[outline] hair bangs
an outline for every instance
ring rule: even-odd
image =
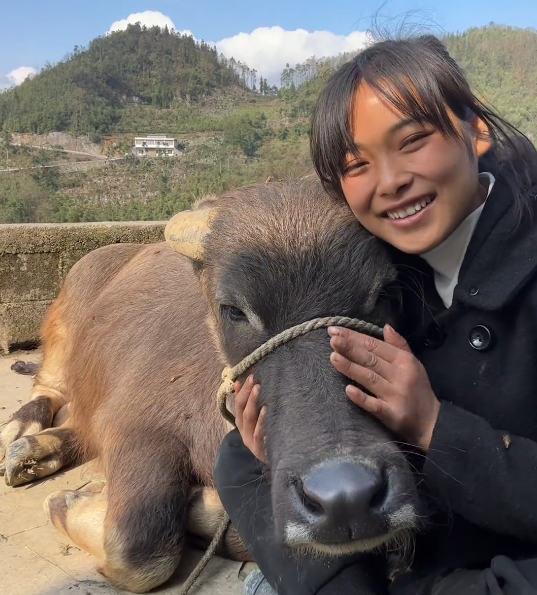
[[[363,80],[400,113],[421,123],[427,123],[446,136],[460,136],[449,113],[450,111],[461,120],[468,118],[468,110],[464,109],[464,100],[470,105],[472,101],[472,94],[457,66],[445,49],[434,37],[425,36],[421,39],[421,43],[403,42],[396,44],[387,42],[378,46],[378,52],[372,52],[370,59],[366,61],[363,76]],[[464,98],[461,105],[461,96]]]
[[[358,84],[355,70],[350,62],[341,70],[332,76],[322,91],[316,104],[313,115],[310,136],[310,149],[314,166],[324,188],[331,194],[344,199],[339,180],[343,175],[349,154],[354,154],[356,150],[352,132],[352,125],[351,118],[353,101]]]
[[[522,133],[476,97],[462,71],[440,40],[430,34],[414,38],[381,41],[367,47],[333,74],[323,88],[316,103],[311,123],[310,150],[314,168],[325,190],[332,195],[345,200],[341,182],[344,177],[349,157],[357,154],[354,136],[353,105],[360,85],[363,81],[399,113],[418,122],[429,124],[445,136],[457,137],[468,145],[463,126],[457,126],[457,119],[462,125],[477,117],[487,125],[494,147],[480,159],[479,167],[501,177],[507,182],[516,198],[516,207],[521,213],[528,203],[528,193],[533,196],[537,187],[537,152],[532,142]]]

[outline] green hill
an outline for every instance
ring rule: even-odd
[[[279,90],[259,84],[260,93],[253,90],[256,74],[245,65],[223,59],[206,45],[169,32],[135,26],[125,31],[94,40],[86,50],[76,49],[68,60],[48,69],[16,88],[0,95],[0,160],[0,169],[6,166],[22,168],[14,173],[0,173],[0,222],[121,220],[166,218],[206,193],[219,193],[241,185],[303,174],[311,166],[308,149],[310,112],[326,78],[351,55],[321,58],[285,68]],[[443,37],[443,41],[467,74],[477,93],[535,141],[537,134],[537,31],[493,25]],[[89,134],[99,141],[104,155],[126,155],[136,134],[159,133],[177,135],[186,150],[183,158],[168,160],[150,160],[131,157],[119,162],[103,162],[97,167],[66,168],[67,158],[53,152],[13,147],[9,131],[42,133],[53,130]]]
[[[443,40],[451,54],[464,70],[476,92],[505,117],[531,137],[533,141],[537,140],[537,42],[537,31],[530,29],[522,29],[492,24],[483,28],[473,28],[461,34],[445,36]]]
[[[0,122],[11,131],[41,133],[67,130],[77,133],[102,133],[114,129],[129,106],[151,106],[162,109],[182,103],[197,104],[217,91],[249,92],[236,65],[220,59],[215,49],[186,35],[181,35],[155,27],[149,29],[138,25],[129,25],[128,29],[97,38],[90,43],[87,49],[76,47],[69,57],[55,66],[47,65],[37,76],[18,87],[0,95]]]
[[[537,139],[537,41],[537,32],[533,29],[523,29],[493,24],[486,27],[470,29],[462,33],[440,36],[443,42],[464,71],[477,94],[524,132]],[[309,113],[324,82],[336,67],[352,55],[348,55],[314,61],[313,68],[307,63],[285,70],[282,80],[285,84],[279,95],[289,107],[289,113],[298,115]],[[306,83],[299,85],[305,71],[312,74],[306,77]]]

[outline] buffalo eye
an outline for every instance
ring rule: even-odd
[[[227,315],[231,321],[236,322],[246,321],[247,317],[245,313],[239,308],[234,306],[223,306],[222,308]]]

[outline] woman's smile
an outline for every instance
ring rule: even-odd
[[[394,225],[398,229],[411,227],[425,222],[436,198],[435,194],[428,195],[409,200],[387,211],[383,216],[386,219],[388,219],[390,224]]]
[[[355,94],[352,117],[353,126],[354,154],[349,154],[347,170],[341,184],[347,202],[360,223],[372,233],[404,252],[418,254],[426,253],[444,241],[470,213],[481,204],[476,157],[489,147],[489,142],[476,141],[477,132],[469,127],[461,131],[461,137],[444,135],[428,123],[409,118],[397,110],[373,89],[364,83]]]

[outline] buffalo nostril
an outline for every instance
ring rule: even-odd
[[[381,512],[388,498],[388,479],[385,472],[381,469],[373,469],[357,463],[349,462],[332,462],[316,468],[303,480],[301,486],[298,482],[295,487],[302,490],[302,504],[306,511],[318,517],[323,517],[330,522],[343,522],[348,523],[353,520],[365,519],[372,513]]]
[[[300,505],[305,511],[314,515],[323,515],[324,511],[322,504],[315,500],[310,498],[304,487],[303,481],[300,478],[292,477],[289,483],[290,488],[294,491]]]
[[[387,475],[385,468],[382,468],[379,473],[378,481],[376,483],[376,489],[374,492],[370,502],[370,509],[377,511],[382,510],[385,506],[387,502],[388,498],[388,491],[389,483]]]
[[[304,506],[305,510],[314,515],[319,516],[324,515],[325,511],[322,501],[318,499],[315,493],[310,496],[307,490],[308,489],[303,486],[302,481],[296,484],[297,491],[301,497],[302,505]]]

